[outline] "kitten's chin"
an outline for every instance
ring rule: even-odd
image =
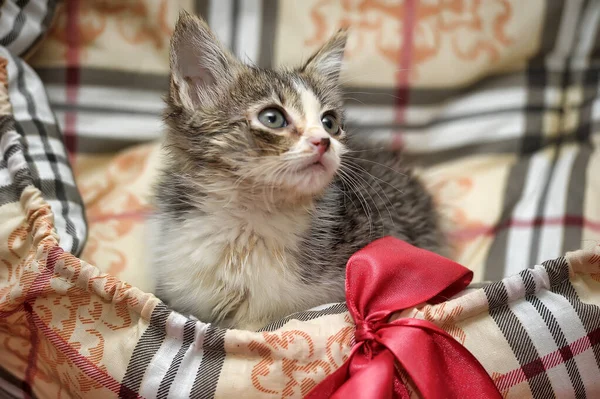
[[[328,162],[323,160],[320,162],[311,163],[298,170],[290,176],[287,182],[288,186],[296,191],[298,195],[307,196],[313,196],[321,194],[331,182],[337,170],[338,166],[335,162]]]

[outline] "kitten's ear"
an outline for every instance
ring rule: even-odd
[[[193,110],[210,100],[210,95],[216,86],[230,83],[233,78],[233,71],[239,63],[235,57],[223,46],[211,31],[206,22],[201,18],[182,11],[179,16],[171,41],[170,54],[171,79],[170,86],[170,99],[177,104]]]
[[[333,36],[315,53],[311,56],[302,69],[302,71],[309,73],[316,73],[324,76],[328,79],[337,80],[339,77],[342,65],[343,57],[348,34],[346,29],[341,29]]]

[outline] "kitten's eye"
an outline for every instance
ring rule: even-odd
[[[259,113],[258,120],[264,125],[269,128],[276,129],[285,127],[288,124],[286,119],[282,112],[277,109],[273,108],[267,108]]]
[[[330,115],[324,115],[321,120],[321,122],[323,126],[328,133],[332,135],[336,135],[339,134],[340,130],[339,124],[334,116]]]

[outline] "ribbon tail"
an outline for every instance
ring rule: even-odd
[[[362,368],[343,384],[331,397],[331,399],[344,399],[348,398],[363,399],[370,399],[374,398],[383,399],[393,399],[393,393],[395,374],[394,362],[395,362],[393,354],[387,350],[385,350],[376,356],[369,362],[367,366]]]
[[[463,346],[444,331],[429,323],[419,320],[411,320],[403,319],[406,323],[403,327],[401,336],[395,328],[384,328],[380,330],[381,343],[387,347],[394,355],[411,379],[424,399],[451,398],[460,399],[501,398],[500,393],[487,372],[475,357]]]

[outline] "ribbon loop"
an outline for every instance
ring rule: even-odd
[[[446,332],[430,322],[416,319],[399,319],[388,323],[390,315],[428,301],[438,303],[443,298],[451,297],[463,290],[471,282],[472,272],[455,262],[391,237],[386,237],[372,243],[352,256],[348,263],[346,273],[346,300],[348,309],[356,324],[355,339],[356,343],[348,359],[342,366],[313,389],[306,397],[312,399],[346,397],[367,398],[404,399],[408,397],[408,390],[397,373],[396,364],[402,366],[422,398],[426,399],[443,398],[469,399],[490,398],[502,398],[486,371],[472,354]],[[370,347],[377,341],[374,352]]]

